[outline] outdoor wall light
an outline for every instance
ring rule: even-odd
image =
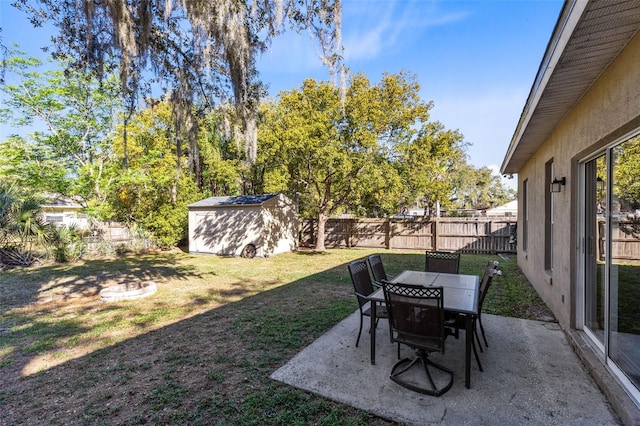
[[[566,184],[566,180],[565,176],[560,178],[554,178],[550,185],[550,192],[552,193],[556,193],[560,192],[562,187]]]

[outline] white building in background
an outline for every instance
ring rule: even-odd
[[[486,210],[485,213],[486,216],[498,216],[502,217],[509,216],[517,217],[518,207],[518,199],[507,202],[508,203],[492,208]]]
[[[88,230],[90,226],[89,218],[82,212],[83,206],[79,203],[71,198],[57,194],[49,194],[45,199],[45,203],[41,207],[43,218],[44,221],[58,226],[64,225],[68,227],[74,227],[79,230]]]

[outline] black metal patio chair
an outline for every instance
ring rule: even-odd
[[[393,366],[390,375],[390,379],[401,386],[414,391],[435,396],[440,396],[449,390],[453,383],[453,373],[451,369],[436,363],[429,359],[429,353],[436,352],[444,353],[447,331],[444,325],[443,287],[427,287],[383,281],[383,286],[392,338],[392,342],[398,342],[398,358],[400,358],[400,343],[415,349],[415,358],[403,358]],[[410,369],[418,363],[422,364],[427,380],[419,380],[420,375],[411,374]],[[439,370],[438,386],[431,372],[430,367]]]
[[[488,347],[488,344],[484,328],[482,324],[482,310],[483,304],[493,279],[497,275],[502,275],[502,271],[498,269],[499,262],[495,261],[489,261],[485,267],[480,283],[478,295],[478,315],[473,317],[473,328],[474,336],[473,347],[480,370],[482,371],[476,351],[476,340],[481,353],[483,351],[477,327],[480,326],[481,333],[484,341],[485,347]],[[445,314],[445,323],[447,326],[455,328],[454,336],[458,337],[459,329],[464,327],[464,318],[454,314],[453,315]]]
[[[354,292],[358,301],[360,316],[360,322],[358,336],[356,342],[356,348],[358,345],[362,330],[364,316],[371,316],[371,303],[377,303],[368,298],[377,288],[372,281],[369,273],[369,269],[365,260],[354,260],[348,266],[348,268],[354,288]],[[378,320],[381,318],[387,318],[387,310],[383,302],[376,305],[376,322],[373,327],[377,327]],[[375,329],[368,332],[375,332]]]
[[[387,274],[383,263],[380,255],[374,254],[375,255],[370,255],[367,259],[370,268],[375,282],[380,283],[383,281],[391,280],[394,278]]]
[[[486,337],[484,328],[482,324],[482,307],[487,294],[493,279],[497,275],[502,275],[502,271],[498,269],[499,262],[495,261],[489,261],[485,269],[482,280],[480,284],[478,306],[478,311],[477,322],[480,327],[482,336],[486,347],[488,348],[488,343]],[[479,346],[480,344],[479,336],[477,334],[477,330],[474,326],[474,332],[478,341]]]
[[[455,274],[459,273],[460,253],[456,252],[435,251],[429,250],[425,252],[425,271],[430,272],[452,273]]]

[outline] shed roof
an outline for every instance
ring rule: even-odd
[[[272,194],[254,195],[230,196],[210,197],[188,205],[189,208],[194,207],[219,207],[242,206],[252,206],[261,205],[272,198],[277,196],[279,193],[270,193]]]
[[[558,124],[571,110],[640,29],[640,0],[615,1],[575,0],[566,0],[564,4],[536,76],[526,103],[504,159],[501,168],[503,174],[518,173],[521,168],[538,149]]]

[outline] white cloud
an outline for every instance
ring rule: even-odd
[[[441,11],[437,2],[399,0],[401,1],[351,1],[343,3],[343,20],[342,27],[345,62],[348,68],[355,62],[365,62],[369,64],[380,63],[389,52],[402,52],[409,44],[424,38],[424,32],[433,27],[455,23],[465,19],[469,14],[463,11]],[[269,49],[257,58],[258,68],[265,81],[278,88],[291,88],[299,85],[307,77],[323,80],[329,79],[328,71],[320,59],[321,53],[316,41],[311,38],[308,32],[297,33],[288,31],[274,39]],[[354,66],[359,70],[363,70],[363,64]],[[287,82],[293,77],[297,80]]]
[[[344,3],[345,11],[343,15],[343,40],[346,61],[372,61],[378,58],[382,52],[397,49],[402,49],[408,40],[414,40],[421,37],[423,33],[433,27],[456,23],[467,18],[469,14],[465,11],[443,12],[437,8],[437,3],[431,2],[389,1],[387,2],[362,2]]]
[[[295,74],[303,73],[324,68],[320,58],[320,50],[314,43],[306,32],[300,34],[290,31],[274,39],[268,51],[264,52],[258,59],[259,68],[261,72]]]

